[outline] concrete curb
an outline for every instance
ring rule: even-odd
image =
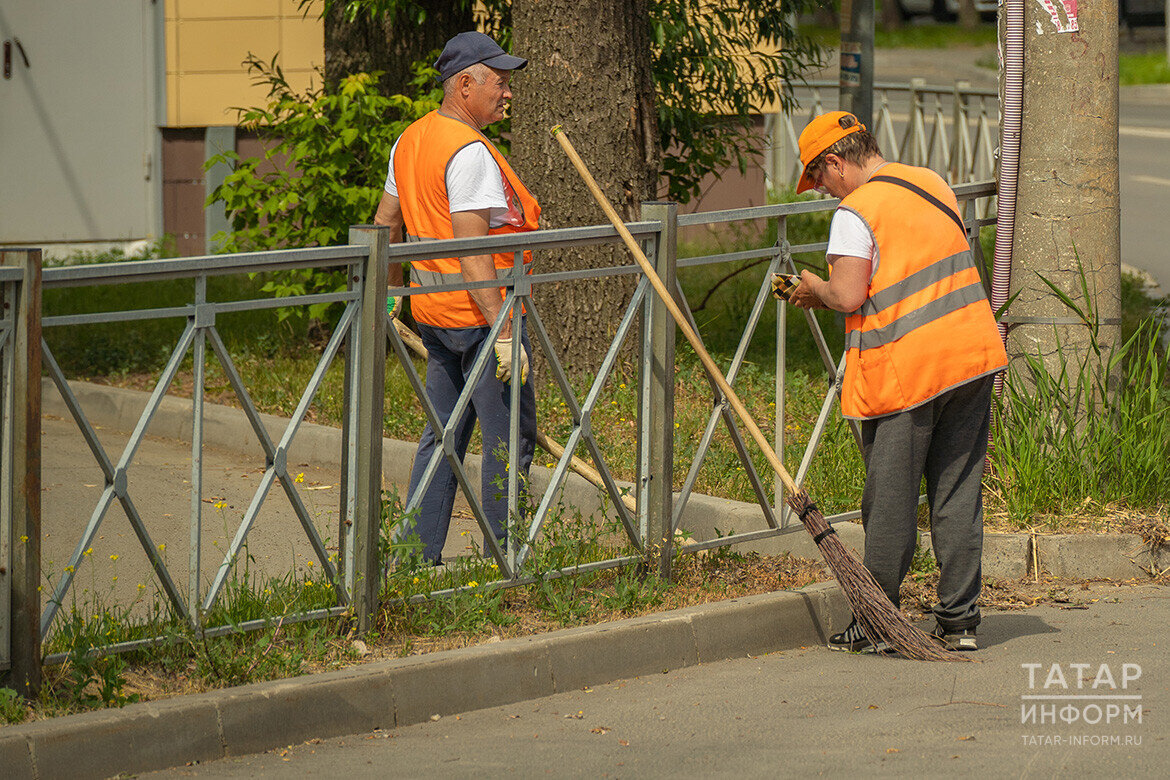
[[[985,577],[1009,580],[1035,575],[1035,563],[1052,576],[1081,579],[1124,579],[1149,577],[1151,567],[1160,571],[1170,565],[1170,545],[1152,550],[1134,534],[1060,534],[986,533],[985,537],[983,571]],[[767,528],[763,513],[759,505],[692,493],[680,522],[699,542],[731,533]],[[79,382],[69,384],[92,423],[122,430],[133,430],[150,395],[143,392]],[[242,410],[207,403],[204,420],[204,445],[236,452],[252,452],[262,461],[261,449]],[[341,460],[341,432],[338,428],[303,422],[290,450],[289,462],[315,462],[339,468]],[[192,426],[191,401],[169,396],[164,398],[148,429],[151,435],[190,441]],[[788,534],[736,545],[736,549],[775,555],[787,553],[816,560],[820,553],[798,523]],[[383,477],[387,483],[407,485],[416,444],[387,438],[383,440]],[[586,515],[604,512],[606,504],[599,489],[571,472],[562,486],[560,500]],[[52,381],[44,379],[42,391],[43,413],[68,418],[68,412]],[[864,532],[858,523],[837,524],[839,537],[856,551],[864,548]],[[271,435],[279,439],[289,420],[271,415],[260,415]],[[531,472],[533,486],[542,493],[548,485],[551,470],[534,465]],[[480,456],[468,455],[466,463],[472,484],[479,485]],[[923,533],[922,544],[929,548],[930,533]]]
[[[849,615],[848,603],[834,583],[828,581],[796,591],[784,591],[707,604],[659,614],[402,659],[377,662],[326,673],[172,698],[0,729],[0,763],[7,778],[100,777],[142,772],[262,751],[303,741],[405,726],[432,718],[522,701],[597,684],[727,659],[824,643],[829,634],[844,627]]]

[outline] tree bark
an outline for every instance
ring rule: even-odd
[[[607,220],[549,131],[560,123],[618,212],[628,221],[638,218],[641,203],[654,197],[661,158],[652,83],[646,0],[517,0],[512,4],[514,52],[529,59],[528,67],[513,78],[512,163],[542,205],[541,227],[551,228],[603,223]],[[538,285],[533,297],[563,365],[574,374],[592,373],[598,367],[632,295],[638,277],[631,275],[604,280]],[[630,263],[622,244],[541,253],[537,260],[539,271],[596,268]]]
[[[345,76],[358,72],[385,71],[379,83],[383,95],[407,94],[412,76],[410,67],[417,60],[433,61],[433,54],[457,33],[476,29],[470,4],[455,3],[450,0],[419,0],[426,7],[427,21],[422,25],[400,18],[388,16],[375,20],[362,11],[353,22],[345,21],[340,2],[324,16],[325,78],[327,84],[336,85]]]

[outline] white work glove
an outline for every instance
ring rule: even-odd
[[[508,383],[513,375],[512,354],[512,337],[507,338],[497,338],[494,345],[498,363],[496,373],[497,379],[504,383]],[[521,343],[520,352],[520,376],[522,385],[526,383],[529,370],[529,358],[526,348]]]

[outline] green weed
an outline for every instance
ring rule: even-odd
[[[1062,347],[1049,362],[1038,356],[1026,355],[1008,373],[1004,394],[997,406],[995,439],[992,451],[993,475],[991,483],[1010,520],[1019,527],[1028,527],[1036,515],[1060,516],[1071,513],[1088,500],[1100,505],[1116,504],[1153,509],[1163,506],[1170,489],[1170,370],[1158,338],[1163,320],[1151,317],[1138,324],[1116,345],[1102,344],[1096,307],[1081,305],[1050,283],[1055,295],[1082,320],[1089,336],[1088,348],[1078,359]],[[1082,272],[1082,299],[1092,301]]]
[[[23,722],[28,716],[28,708],[21,696],[15,690],[5,687],[0,687],[0,718],[6,724],[15,724]]]

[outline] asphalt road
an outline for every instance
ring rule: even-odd
[[[1170,88],[1159,90],[1136,88],[1123,88],[1121,92],[1119,154],[1121,209],[1122,262],[1147,271],[1159,282],[1164,293],[1170,294],[1170,221],[1165,217],[1170,211]]]
[[[986,614],[979,633],[984,649],[972,654],[980,663],[934,664],[830,652],[818,647],[709,664],[436,720],[411,727],[302,744],[281,750],[158,773],[162,777],[693,777],[860,776],[1163,777],[1170,757],[1166,642],[1170,589],[1097,585],[1071,595],[1079,603]]]

